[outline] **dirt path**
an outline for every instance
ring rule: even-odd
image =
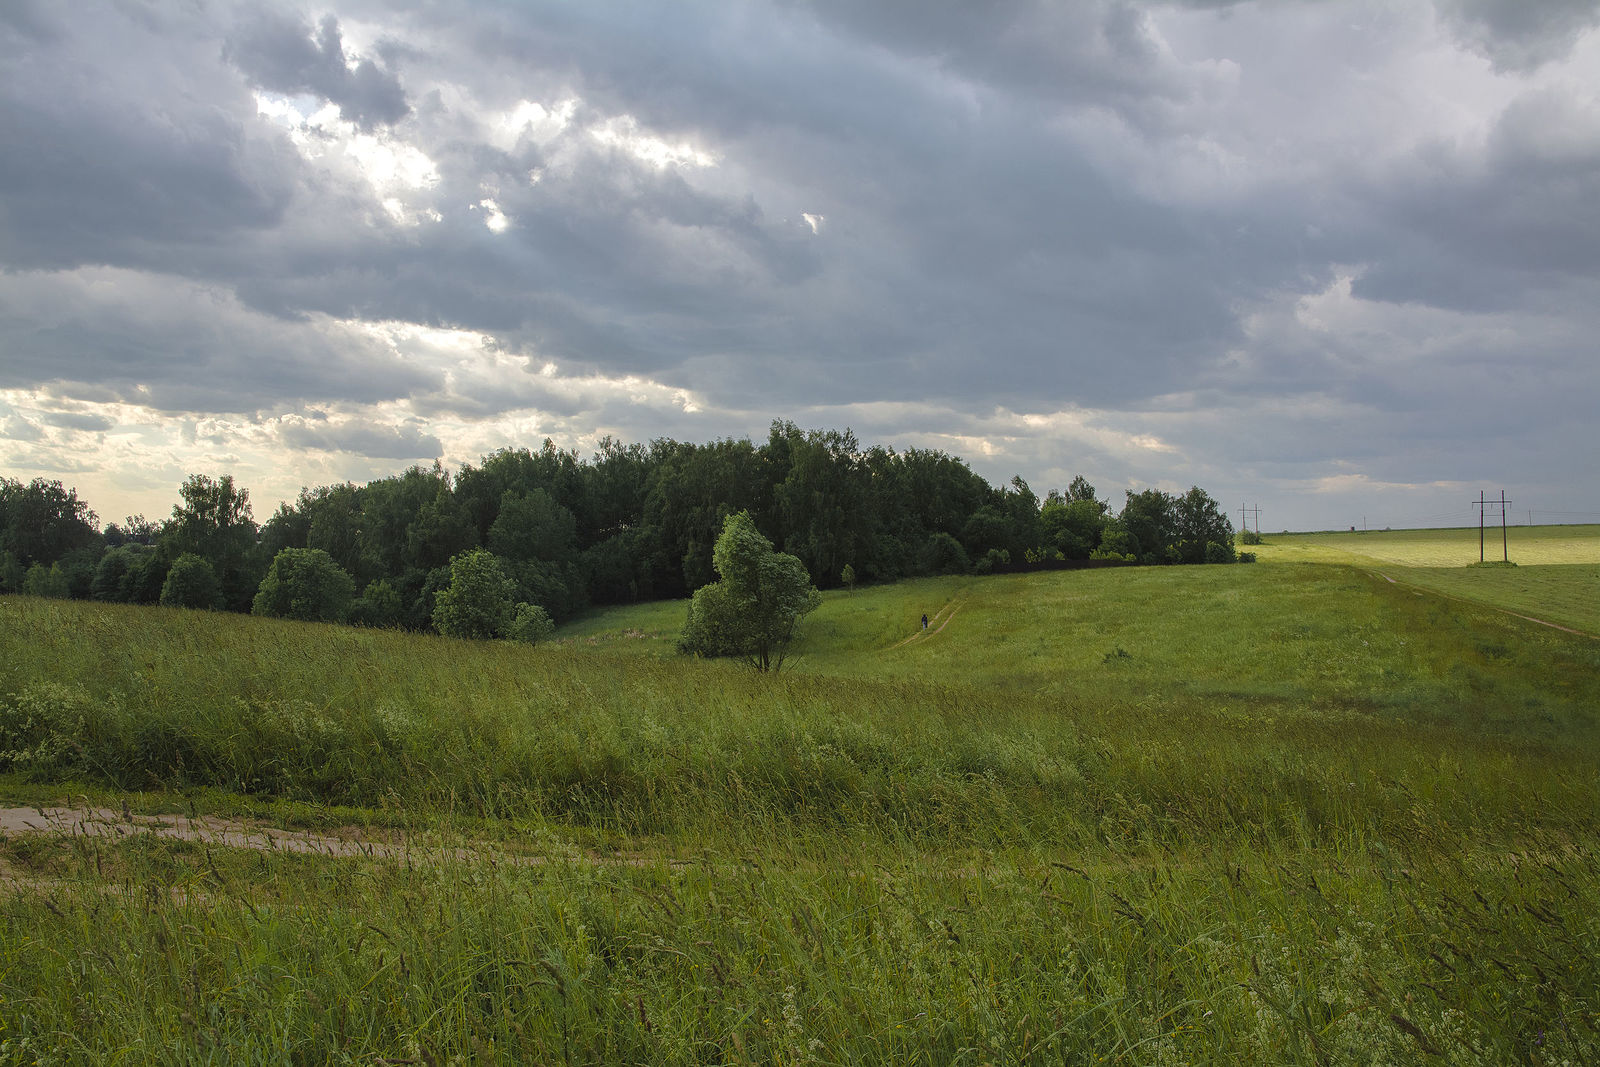
[[[160,837],[257,850],[308,853],[333,856],[393,856],[405,853],[406,844],[371,839],[366,832],[353,827],[330,834],[283,830],[259,824],[212,816],[154,815],[131,814],[102,808],[27,807],[23,808],[0,808],[0,835],[11,836],[51,833],[90,837],[123,837],[144,832]]]
[[[1429,594],[1467,604],[1500,612],[1519,619],[1579,636],[1600,640],[1600,635],[1593,634],[1548,621],[1521,614],[1515,611],[1478,601],[1399,581],[1382,572],[1373,572],[1386,581],[1397,586],[1413,590],[1419,595]]]
[[[700,861],[638,852],[598,852],[560,843],[544,842],[547,851],[521,851],[512,842],[480,840],[451,845],[427,839],[413,839],[398,831],[371,831],[353,825],[326,832],[284,830],[257,821],[225,818],[220,816],[142,815],[108,808],[30,807],[0,807],[0,838],[33,835],[58,835],[95,838],[127,838],[142,834],[215,846],[319,855],[334,858],[359,858],[433,862],[444,860],[462,862],[480,861],[527,867],[566,862],[643,868],[661,864],[674,870],[695,865]],[[0,887],[43,882],[0,859]]]
[[[912,634],[891,646],[890,650],[901,647],[919,639],[930,637],[942,632],[953,618],[957,610],[967,601],[962,600],[948,602],[939,609],[929,622],[929,626],[925,629],[920,628]]]

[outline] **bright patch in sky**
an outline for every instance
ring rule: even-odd
[[[478,202],[478,207],[482,209],[485,215],[485,225],[492,232],[497,234],[505,232],[509,225],[509,220],[493,198],[484,198]]]
[[[442,179],[435,162],[419,149],[386,131],[370,134],[361,132],[355,124],[341,119],[337,105],[315,101],[309,97],[256,92],[257,113],[283,128],[300,153],[308,160],[335,166],[346,161],[368,184],[386,213],[395,221],[415,226],[425,217],[437,222],[441,215],[430,207],[414,207],[415,194],[436,188]]]
[[[554,140],[567,129],[577,109],[579,101],[568,97],[549,109],[535,101],[522,100],[510,110],[491,117],[488,123],[493,143],[502,150],[512,151],[524,137],[537,145],[544,145]]]
[[[714,166],[718,160],[716,156],[700,149],[686,141],[672,143],[641,129],[636,119],[630,115],[622,115],[609,119],[590,130],[590,136],[603,145],[617,148],[658,169],[664,169],[670,166],[703,168]]]

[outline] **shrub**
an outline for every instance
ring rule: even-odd
[[[450,561],[450,584],[438,593],[432,615],[433,624],[441,635],[471,639],[487,639],[500,636],[511,621],[514,585],[506,575],[498,559],[489,551],[479,548],[460,553]]]
[[[1232,563],[1236,561],[1235,552],[1231,542],[1227,543],[1211,541],[1206,543],[1205,554],[1205,562],[1209,564],[1219,564]]]
[[[550,637],[554,631],[554,624],[550,616],[541,606],[524,602],[517,605],[514,616],[506,628],[505,637],[511,640],[535,644]]]
[[[203,558],[193,553],[184,553],[174,561],[161,588],[159,603],[163,605],[212,610],[219,610],[223,605],[223,595],[220,583],[211,564]]]
[[[21,590],[25,595],[61,599],[66,599],[71,595],[66,575],[62,571],[58,563],[47,567],[41,563],[36,563],[27,570],[24,577]]]
[[[931,574],[965,574],[970,568],[969,558],[965,549],[960,542],[948,533],[936,532],[930,536],[921,553],[922,571]]]
[[[399,594],[386,580],[380,579],[369,583],[362,595],[351,604],[350,621],[357,625],[379,628],[388,628],[399,624],[404,606]]]
[[[129,598],[129,575],[130,561],[135,551],[125,546],[119,546],[106,552],[97,565],[91,585],[91,596],[93,600],[109,602],[126,602]]]
[[[342,622],[349,616],[354,594],[354,580],[322,549],[285,548],[275,556],[253,599],[252,614],[309,621]]]

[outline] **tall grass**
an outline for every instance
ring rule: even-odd
[[[813,618],[793,670],[772,678],[668,654],[681,605],[604,613],[565,630],[561,647],[496,645],[176,611],[0,597],[0,794],[127,796],[136,804],[204,804],[216,792],[344,806],[337,817],[406,826],[415,846],[391,859],[269,855],[155,838],[17,837],[0,842],[0,1062],[406,1061],[871,1063],[1592,1062],[1600,1057],[1595,811],[1600,810],[1600,645],[1335,567],[1267,565],[946,579],[831,595]],[[946,629],[907,642],[922,611],[955,610]]]

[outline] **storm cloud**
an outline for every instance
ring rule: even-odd
[[[1221,499],[1259,502],[1270,527],[1341,525],[1358,513],[1395,525],[1469,519],[1468,496],[1504,487],[1536,512],[1600,512],[1586,423],[1600,396],[1591,340],[1600,328],[1600,13],[1595,2],[1265,3],[857,3],[428,5],[412,3],[57,5],[25,0],[0,8],[0,460],[8,476],[72,476],[102,512],[163,511],[184,471],[226,467],[266,505],[300,487],[543,440],[586,451],[603,437],[762,435],[772,418],[854,429],[862,441],[950,450],[998,482],[1018,472],[1042,491],[1083,472],[1115,503],[1127,488],[1205,486]]]

